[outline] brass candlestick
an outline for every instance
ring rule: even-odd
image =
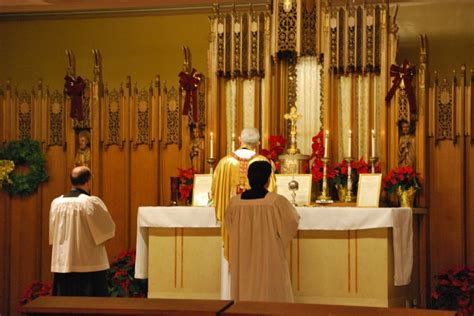
[[[329,193],[327,177],[327,167],[329,160],[329,158],[325,157],[320,160],[323,162],[323,171],[322,188],[321,193],[317,200],[316,199],[316,203],[321,204],[326,204],[335,202],[331,199]]]
[[[369,161],[371,165],[371,173],[374,174],[375,172],[375,167],[377,162],[379,158],[377,157],[371,157],[370,156]]]
[[[213,174],[214,166],[215,162],[216,164],[216,159],[214,158],[209,158],[205,161],[208,163],[210,171],[210,172],[208,173]]]
[[[348,163],[348,167],[347,172],[348,172],[347,183],[347,193],[344,199],[344,202],[351,202],[355,201],[356,197],[353,195],[352,188],[352,177],[351,173],[352,171],[351,164],[354,159],[353,157],[345,157],[344,160]]]

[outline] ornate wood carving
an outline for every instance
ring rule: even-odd
[[[436,125],[435,130],[435,141],[437,142],[443,140],[454,140],[454,122],[455,118],[453,101],[452,86],[447,80],[448,79],[443,79],[442,83],[438,85],[438,80],[436,77],[435,84],[437,87],[437,92],[435,96],[435,105],[436,103],[435,114],[436,119],[435,122]]]
[[[348,16],[347,19],[347,42],[348,40],[347,47],[347,55],[346,72],[354,72],[356,68],[356,21],[357,23],[356,16],[356,11],[354,7],[350,6],[346,11]]]
[[[241,35],[242,39],[241,62],[241,70],[243,77],[248,77],[249,75],[249,55],[250,51],[249,44],[250,33],[249,28],[249,16],[246,12],[242,16],[242,24],[241,28],[242,30]]]
[[[344,29],[345,31],[345,12],[343,8],[340,8],[338,14],[338,19],[337,24],[338,22],[338,44],[337,42],[338,47],[337,56],[338,60],[337,64],[338,66],[337,68],[340,73],[344,73],[346,61],[345,59],[347,55],[347,51],[346,50],[347,48],[345,44],[346,36]]]
[[[23,91],[19,93],[16,90],[15,96],[16,102],[16,109],[15,109],[17,120],[17,124],[18,128],[16,132],[18,133],[17,135],[18,139],[32,138],[32,98],[33,98],[32,94],[26,91]]]
[[[366,29],[365,34],[366,42],[366,46],[365,53],[366,51],[365,59],[366,57],[365,67],[365,71],[368,72],[372,71],[374,68],[374,42],[375,26],[375,22],[374,9],[372,5],[368,5],[366,12]]]
[[[297,52],[297,4],[295,0],[291,0],[291,10],[286,13],[282,1],[278,1],[278,18],[276,39],[277,43],[277,48],[276,50],[278,54],[284,54],[287,52]]]
[[[334,71],[341,73],[364,72],[372,72],[379,73],[381,64],[381,42],[382,38],[381,29],[381,13],[383,5],[364,4],[360,5],[356,5],[351,4],[343,7],[328,7],[327,11],[329,15],[329,38],[330,68]]]
[[[232,35],[233,47],[233,64],[232,75],[237,78],[242,72],[241,64],[242,64],[241,58],[242,58],[241,52],[242,48],[242,18],[240,14],[236,12],[233,12],[233,23],[232,27],[233,31]]]
[[[216,16],[217,30],[216,34],[217,50],[217,74],[222,77],[225,73],[225,19],[217,10]]]
[[[337,71],[338,65],[338,54],[337,56],[338,48],[338,35],[337,10],[334,8],[330,10],[330,67],[333,71]]]
[[[124,91],[122,87],[118,90],[114,89],[110,91],[107,87],[104,94],[105,104],[105,126],[103,126],[105,133],[104,145],[106,149],[111,145],[117,145],[122,149],[124,141],[123,136],[123,126],[124,106],[123,108],[124,100]]]
[[[47,102],[46,100],[47,106],[47,146],[65,146],[64,131],[65,133],[65,110],[64,95],[59,90],[55,90],[51,94],[48,89],[46,94]]]
[[[317,9],[316,5],[306,5],[302,5],[302,39],[301,56],[318,56],[317,45],[317,39],[318,35],[317,30],[317,22],[318,18],[317,13]]]
[[[374,72],[378,73],[380,72],[381,64],[381,35],[382,37],[381,30],[381,7],[376,5],[375,10],[375,24],[374,45]]]
[[[173,144],[177,144],[181,149],[182,142],[180,133],[181,129],[181,116],[179,95],[177,90],[173,86],[169,91],[165,85],[164,89],[165,99],[166,101],[165,106],[166,110],[165,110],[167,126],[166,131],[167,131],[166,136],[165,145]]]
[[[214,15],[210,18],[210,22],[216,30],[210,34],[215,38],[216,74],[221,77],[232,78],[238,77],[251,78],[254,76],[263,76],[264,72],[264,53],[265,19],[264,12],[260,11],[254,11],[252,6],[250,5],[248,10],[235,10],[225,13],[220,12],[219,7],[216,5]]]
[[[198,91],[198,102],[199,122],[199,126],[203,127],[207,125],[206,120],[207,122],[206,110],[205,112],[206,106],[206,97],[205,99],[206,93],[205,94],[206,88],[206,79],[204,78],[201,83],[200,89]]]
[[[225,63],[224,74],[226,77],[230,77],[232,64],[231,62],[232,58],[232,53],[231,48],[232,50],[232,43],[231,45],[232,39],[232,18],[230,14],[227,14],[225,20],[225,46],[224,57]]]
[[[408,99],[405,88],[401,88],[400,90],[399,88],[398,103],[398,121],[404,120],[409,122],[411,118],[410,117],[410,112]]]
[[[135,149],[138,145],[147,145],[151,148],[153,143],[153,139],[151,134],[152,126],[151,128],[152,112],[152,104],[151,100],[152,94],[152,89],[147,89],[143,88],[139,92],[137,86],[134,89],[134,115],[135,113],[133,124],[134,145]]]
[[[362,18],[363,14],[361,6],[357,8],[356,17],[356,23],[357,27],[356,34],[356,45],[355,52],[356,56],[355,65],[356,69],[355,70],[359,73],[361,73],[363,68],[362,63],[362,37],[363,31],[362,33],[363,25]]]

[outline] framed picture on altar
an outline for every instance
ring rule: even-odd
[[[193,187],[192,206],[209,206],[209,199],[211,190],[212,180],[212,174],[194,174]]]
[[[281,195],[285,196],[290,202],[295,204],[298,206],[309,206],[311,202],[311,198],[312,174],[276,174],[276,192]]]
[[[357,207],[379,207],[380,194],[382,182],[382,174],[359,174],[359,180],[357,198]]]

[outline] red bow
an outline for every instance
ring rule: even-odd
[[[193,68],[190,74],[183,71],[179,73],[179,78],[180,78],[179,82],[181,87],[185,90],[185,98],[183,111],[183,115],[188,115],[189,111],[192,104],[192,110],[193,122],[198,122],[197,103],[197,89],[202,79],[202,75]]]
[[[416,113],[416,100],[415,95],[413,89],[411,85],[411,81],[415,74],[415,68],[410,66],[406,59],[400,67],[396,65],[392,64],[390,68],[390,76],[394,77],[392,81],[392,86],[387,94],[385,100],[388,105],[390,101],[403,80],[410,107],[410,113]]]
[[[82,98],[83,94],[86,84],[84,80],[79,76],[75,79],[70,76],[65,76],[65,84],[64,88],[65,92],[71,99],[71,106],[70,117],[78,120],[79,121],[83,121],[83,102]]]

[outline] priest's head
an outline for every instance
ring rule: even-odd
[[[255,149],[260,143],[260,136],[259,132],[256,128],[252,128],[248,127],[250,128],[244,128],[241,132],[239,139],[241,144],[241,147],[250,147],[251,149]]]
[[[73,187],[81,189],[87,192],[90,192],[90,186],[91,172],[89,168],[85,166],[78,166],[73,169],[70,177],[71,183]]]
[[[249,165],[247,175],[249,182],[249,184],[252,189],[256,189],[267,188],[269,183],[269,179],[271,174],[272,169],[271,164],[267,161],[255,161]]]

